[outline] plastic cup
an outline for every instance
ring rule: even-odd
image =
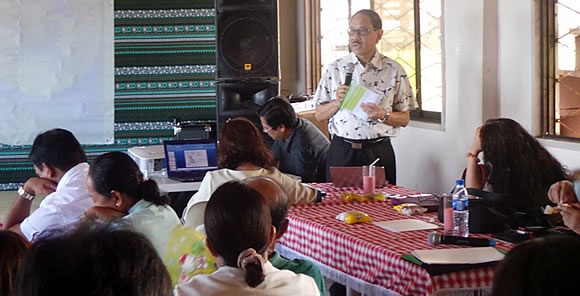
[[[363,173],[363,192],[366,196],[366,194],[371,194],[375,193],[376,180],[375,175],[375,166],[364,166],[362,167]]]
[[[442,195],[443,203],[443,212],[444,232],[452,232],[454,227],[453,214],[452,200],[452,196],[448,194],[444,194]]]

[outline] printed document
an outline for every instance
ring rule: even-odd
[[[372,103],[377,104],[379,100],[381,95],[370,90],[362,86],[358,86],[353,84],[349,88],[343,100],[340,105],[339,109],[349,110],[356,116],[364,120],[368,120],[368,114],[361,109],[360,105],[362,103]]]

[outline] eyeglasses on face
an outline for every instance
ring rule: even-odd
[[[366,27],[363,27],[358,29],[351,28],[347,29],[348,34],[352,36],[358,33],[360,37],[361,36],[365,36],[369,34],[369,33],[378,30],[374,28],[370,29]]]
[[[271,127],[266,127],[268,128],[264,127],[263,130],[264,133],[267,133],[274,128]]]

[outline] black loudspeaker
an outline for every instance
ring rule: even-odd
[[[245,117],[252,121],[258,129],[262,129],[257,113],[258,109],[268,100],[272,97],[278,95],[278,81],[254,81],[252,82],[244,82],[222,83],[217,83],[217,108],[218,130],[218,138],[221,126],[229,119],[237,117]]]
[[[216,0],[216,9],[217,51],[216,60],[217,70],[216,74],[218,81],[253,80],[277,80],[279,75],[278,64],[278,33],[277,10],[277,0]]]

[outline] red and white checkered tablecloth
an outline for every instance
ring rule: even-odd
[[[390,201],[344,202],[339,199],[343,192],[363,193],[361,188],[337,188],[328,183],[310,184],[327,192],[322,203],[295,205],[290,208],[288,229],[278,243],[298,253],[313,259],[327,266],[372,284],[380,286],[403,295],[426,295],[442,289],[469,288],[478,288],[490,286],[495,267],[487,267],[432,276],[422,267],[404,260],[400,256],[419,249],[454,248],[462,247],[449,245],[434,247],[427,243],[427,235],[431,230],[403,232],[392,232],[370,223],[349,225],[336,219],[339,213],[354,210],[366,213],[375,221],[397,220],[407,218],[393,210]],[[411,195],[419,192],[396,186],[389,186],[376,191],[391,194]],[[426,213],[412,218],[432,222],[436,219],[436,213]],[[508,250],[513,245],[498,241],[498,248]]]

